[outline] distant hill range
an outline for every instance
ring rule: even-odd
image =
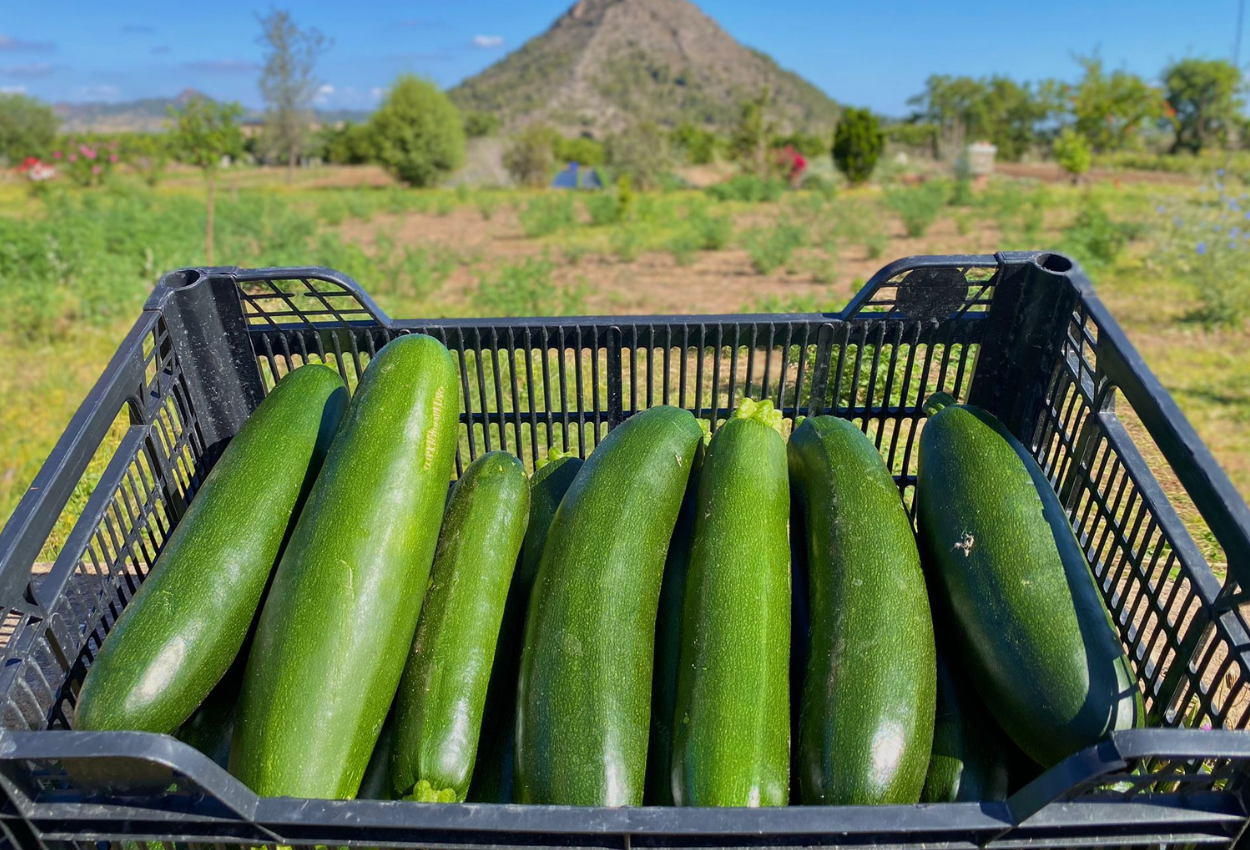
[[[643,118],[672,126],[684,120],[726,128],[738,118],[741,101],[767,87],[772,89],[775,114],[789,130],[820,131],[832,129],[838,107],[824,92],[794,73],[781,68],[770,56],[742,45],[688,0],[580,0],[550,27],[496,64],[450,90],[451,98],[462,108],[497,114],[508,128],[539,120],[550,122],[567,132],[599,135]]]
[[[192,89],[187,89],[173,98],[146,98],[133,101],[113,103],[59,103],[54,105],[54,110],[61,119],[63,130],[67,132],[158,132],[166,129],[170,107],[178,109],[197,96],[206,96]],[[315,113],[317,122],[324,125],[345,121],[362,121],[368,118],[368,112],[348,110],[319,110]],[[263,113],[250,109],[243,116],[244,123],[260,123],[263,119]]]
[[[783,69],[768,55],[740,44],[689,0],[579,0],[545,32],[495,64],[451,89],[449,95],[463,109],[496,114],[508,131],[535,121],[549,122],[567,133],[599,136],[644,118],[671,127],[683,121],[725,129],[736,122],[742,101],[768,87],[772,92],[773,114],[785,131],[825,132],[832,129],[839,108],[825,93],[795,73]],[[189,88],[173,98],[150,98],[122,103],[62,103],[54,106],[67,131],[159,131],[165,128],[170,107],[180,107],[199,93]],[[365,120],[367,111],[318,111],[319,124]],[[244,121],[259,124],[262,114],[249,111]]]

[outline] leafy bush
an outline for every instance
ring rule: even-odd
[[[501,127],[501,121],[498,115],[491,113],[475,111],[471,111],[464,114],[463,124],[466,137],[471,138],[479,138],[495,135]]]
[[[136,313],[151,290],[155,276],[168,269],[204,265],[206,258],[204,236],[206,213],[203,199],[182,193],[167,195],[114,186],[88,193],[53,192],[41,205],[42,211],[20,217],[0,216],[0,281],[21,281],[21,285],[0,285],[0,337],[50,339],[71,326],[101,326]],[[316,219],[301,207],[267,193],[240,192],[239,202],[218,209],[217,236],[221,253],[240,265],[275,266],[325,262],[309,245],[318,228]]]
[[[1092,163],[1092,153],[1086,138],[1070,127],[1064,129],[1055,139],[1053,145],[1053,153],[1060,166],[1071,176],[1073,183],[1079,183],[1083,175],[1087,173]]]
[[[837,188],[834,181],[817,174],[812,174],[805,177],[801,185],[802,189],[820,197],[825,200],[831,200],[835,198],[837,193]]]
[[[479,278],[475,307],[485,315],[495,317],[561,315],[583,312],[584,293],[579,290],[560,288],[552,279],[554,265],[548,257],[528,258],[517,263],[504,265],[496,274]]]
[[[680,228],[670,236],[666,244],[666,248],[679,266],[687,266],[693,263],[702,247],[700,235],[689,228]]]
[[[1086,198],[1074,221],[1063,233],[1063,243],[1066,251],[1084,265],[1095,270],[1105,268],[1114,263],[1127,243],[1127,234],[1123,226],[1113,221],[1104,209],[1091,199]]]
[[[374,142],[378,161],[399,179],[413,186],[424,187],[436,184],[442,177],[459,168],[464,161],[465,137],[460,113],[447,96],[435,84],[412,75],[401,75],[369,122],[369,130]]]
[[[1250,195],[1231,193],[1222,176],[1214,191],[1204,190],[1197,201],[1178,199],[1158,206],[1162,266],[1172,275],[1191,284],[1199,306],[1189,317],[1209,327],[1242,327],[1250,316],[1250,288],[1245,281],[1245,270],[1250,261]],[[1121,224],[1122,231],[1138,230],[1137,226]]]
[[[499,198],[495,195],[483,192],[479,192],[475,199],[477,208],[481,216],[484,221],[489,221],[493,219],[494,215],[500,204]]]
[[[812,159],[825,155],[829,149],[829,136],[797,132],[774,139],[771,145],[775,148],[782,148],[791,147],[808,159]]]
[[[605,147],[606,161],[614,175],[628,177],[633,187],[644,190],[659,186],[664,175],[670,170],[672,163],[667,136],[659,126],[652,122],[641,121],[608,138]]]
[[[118,141],[113,140],[106,143],[81,141],[68,138],[65,143],[66,149],[61,163],[65,172],[73,182],[80,186],[99,186],[107,182],[120,158]]]
[[[864,236],[863,243],[866,253],[868,259],[879,259],[883,254],[888,245],[889,240],[888,235],[883,231],[878,229],[870,231]]]
[[[836,240],[828,239],[821,245],[822,253],[815,254],[810,260],[808,268],[814,280],[819,283],[830,284],[836,280],[840,251]]]
[[[843,113],[835,132],[832,152],[835,165],[853,186],[869,181],[884,149],[884,137],[877,118],[869,109],[847,108]]]
[[[830,291],[783,297],[771,294],[760,297],[754,302],[743,307],[739,312],[773,314],[814,313],[835,313],[842,309],[845,301]]]
[[[697,205],[690,208],[687,215],[687,223],[692,232],[696,235],[700,249],[707,251],[720,251],[728,247],[733,237],[734,225],[732,217],[728,215],[714,215],[703,205]]]
[[[763,178],[750,174],[738,174],[726,180],[708,187],[707,192],[710,196],[719,201],[737,201],[758,203],[778,201],[785,193],[788,186],[785,181],[777,177]]]
[[[576,211],[571,193],[564,192],[556,195],[532,199],[521,212],[519,217],[522,228],[528,238],[539,238],[576,225]]]
[[[348,209],[339,193],[335,192],[327,195],[319,200],[316,204],[316,217],[322,222],[333,227],[341,225],[348,215]]]
[[[561,251],[566,262],[570,265],[579,265],[582,259],[591,252],[590,246],[583,242],[570,242],[562,246]]]
[[[566,138],[559,136],[554,136],[552,145],[555,158],[559,163],[577,163],[583,166],[598,166],[604,164],[606,157],[604,145],[592,139],[584,137]]]
[[[690,164],[694,165],[709,164],[715,159],[718,138],[713,130],[698,127],[688,121],[680,124],[672,133],[670,137],[674,148]]]
[[[613,230],[610,241],[613,252],[622,262],[633,262],[640,256],[645,246],[645,234],[642,227],[637,224],[628,224]]]
[[[59,120],[50,106],[25,95],[13,93],[0,94],[0,159],[6,159],[10,163],[19,163],[28,156],[43,157],[50,153],[56,136]]]
[[[756,96],[743,101],[740,105],[740,116],[730,138],[730,149],[734,159],[745,172],[761,178],[768,176],[770,171],[769,152],[769,142],[776,134],[776,127],[770,116],[772,90],[765,86]]]
[[[584,203],[590,218],[591,225],[597,227],[613,225],[621,220],[623,211],[619,195],[614,191],[608,190],[587,193],[584,197]]]
[[[754,270],[760,274],[769,274],[789,262],[795,250],[807,242],[807,232],[803,226],[783,217],[771,228],[752,230],[747,237],[747,247]]]
[[[131,133],[121,137],[121,156],[149,187],[155,187],[163,179],[171,155],[169,141],[165,134],[147,133]]]
[[[503,155],[504,167],[519,185],[540,188],[547,186],[555,170],[555,159],[553,153],[554,132],[548,127],[538,124],[530,124],[510,141]]]
[[[371,130],[369,125],[347,122],[340,127],[326,126],[320,131],[317,138],[320,157],[327,163],[348,165],[368,163],[374,160],[377,154]]]
[[[919,186],[887,190],[885,198],[886,205],[902,218],[908,237],[915,238],[924,236],[937,218],[947,201],[948,191],[946,184],[935,181]]]

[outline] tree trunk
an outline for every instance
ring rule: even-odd
[[[206,228],[206,246],[207,264],[210,266],[214,265],[214,217],[216,186],[215,174],[210,170],[207,175],[207,205]]]
[[[293,146],[288,153],[287,176],[287,183],[292,184],[294,180],[295,168],[297,160],[297,151]]]

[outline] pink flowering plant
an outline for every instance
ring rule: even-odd
[[[53,155],[70,179],[82,186],[98,186],[107,182],[119,160],[118,145],[116,141],[102,142],[70,138],[65,140],[63,147],[55,151]]]

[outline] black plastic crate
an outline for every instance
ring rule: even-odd
[[[321,847],[573,847],[876,846],[911,847],[1232,846],[1247,826],[1250,703],[1247,602],[1250,511],[1073,264],[1058,254],[1003,254],[995,256],[915,257],[888,265],[838,314],[392,321],[350,280],[328,269],[191,269],[166,276],[0,536],[0,789],[0,823],[9,842],[20,847],[255,845]],[[794,807],[776,810],[596,809],[260,799],[202,755],[169,737],[137,733],[72,733],[73,705],[86,668],[215,458],[278,376],[307,359],[333,363],[353,387],[370,357],[397,334],[420,331],[445,341],[460,363],[463,399],[459,468],[485,450],[504,449],[531,463],[553,445],[589,452],[607,431],[635,411],[666,402],[716,421],[744,398],[771,398],[788,417],[829,413],[858,421],[877,444],[910,503],[924,398],[939,388],[992,410],[1031,448],[1067,508],[1136,672],[1154,728],[1120,733],[1050,770],[1003,803],[877,807]],[[1218,579],[1165,493],[1165,486],[1226,555],[1226,579]],[[52,565],[36,563],[72,494],[92,490]],[[1171,471],[1161,485],[1143,458],[1143,451]],[[92,489],[84,478],[93,457],[106,466]]]

